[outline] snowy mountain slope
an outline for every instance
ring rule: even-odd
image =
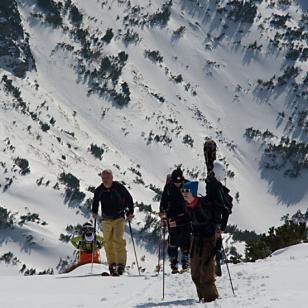
[[[9,230],[1,236],[0,254],[12,251],[24,263],[43,269],[56,266],[60,258],[73,255],[71,247],[58,239],[67,226],[81,223],[89,218],[88,205],[92,196],[89,187],[100,184],[99,172],[104,168],[113,168],[116,179],[123,181],[128,185],[136,201],[151,205],[154,210],[158,210],[158,202],[153,200],[156,194],[149,184],[162,189],[166,174],[177,164],[183,164],[187,177],[205,178],[205,170],[202,148],[205,136],[215,138],[219,148],[218,157],[224,161],[230,172],[226,182],[234,194],[239,191],[239,200],[229,221],[244,228],[265,232],[268,227],[279,223],[282,215],[307,209],[307,163],[303,158],[307,152],[307,39],[307,13],[293,1],[289,6],[259,0],[253,22],[245,20],[255,11],[243,6],[241,15],[228,1],[173,1],[172,5],[164,1],[72,1],[83,16],[81,23],[72,18],[72,6],[69,1],[54,1],[64,5],[45,10],[39,4],[45,1],[17,0],[18,6],[25,32],[29,33],[29,42],[37,70],[29,71],[23,80],[1,68],[1,168],[1,206],[16,214],[16,219],[28,212],[37,213],[47,225],[28,222],[14,231],[16,235],[7,237]],[[278,152],[263,153],[272,144],[279,144],[281,137],[287,137],[305,145],[290,157],[289,150]],[[77,192],[85,194],[74,200],[74,194],[64,193],[69,187],[59,178],[62,172],[72,174],[80,180]],[[137,213],[134,228],[137,233],[146,221],[144,213]],[[91,154],[91,145],[96,145],[103,150],[102,161]],[[23,171],[20,157],[28,161],[30,171],[22,175]],[[170,8],[170,17],[167,23],[155,24],[158,17],[167,16]],[[254,138],[244,132],[250,127],[254,128]],[[53,24],[49,20],[60,20],[49,16],[60,16],[61,24]],[[288,66],[296,68],[288,75],[283,75]],[[296,177],[285,176],[284,172],[289,169]],[[35,244],[27,241],[27,235],[33,235]],[[150,259],[154,248],[147,251],[141,247]],[[113,37],[108,39],[108,29],[112,29]],[[292,50],[293,59],[285,59]],[[200,192],[204,194],[204,185],[200,183]],[[295,28],[304,27],[299,35]],[[165,15],[158,15],[165,8]]]
[[[68,307],[167,307],[255,307],[288,308],[292,306],[303,308],[307,307],[307,284],[304,274],[307,270],[307,244],[300,244],[276,252],[273,257],[254,263],[231,265],[230,268],[236,296],[233,296],[225,265],[223,269],[223,276],[216,281],[220,295],[219,299],[212,303],[202,304],[196,301],[197,296],[189,273],[178,275],[169,275],[165,277],[165,299],[162,301],[162,276],[154,277],[148,274],[140,277],[132,270],[130,276],[114,277],[81,277],[91,272],[91,266],[86,265],[70,274],[47,276],[19,277],[6,276],[2,277],[3,282],[0,287],[1,298],[0,302],[2,307],[12,308],[22,306],[26,308],[31,307],[41,307],[42,303],[48,308],[56,306],[60,308]],[[93,269],[94,273],[101,272],[103,267],[96,264]],[[18,289],[18,296],[15,295]]]

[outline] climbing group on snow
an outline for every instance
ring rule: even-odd
[[[162,195],[159,214],[164,237],[167,229],[169,235],[167,251],[170,263],[171,270],[173,274],[186,271],[190,268],[191,276],[196,288],[199,300],[203,302],[209,302],[218,298],[218,293],[215,283],[215,276],[221,276],[220,262],[222,251],[222,233],[225,229],[232,206],[232,198],[229,194],[229,190],[223,184],[224,177],[222,165],[215,162],[216,158],[216,143],[212,140],[207,140],[204,145],[204,154],[207,168],[206,189],[206,196],[198,196],[198,182],[185,179],[182,170],[176,169],[167,178]],[[88,263],[100,263],[100,255],[99,250],[104,246],[110,273],[105,272],[101,275],[119,276],[124,273],[127,259],[126,242],[124,238],[125,218],[127,219],[131,231],[131,221],[134,216],[133,198],[124,185],[113,180],[112,170],[106,169],[101,174],[102,183],[95,190],[92,208],[92,214],[94,221],[94,227],[88,223],[84,224],[81,236],[73,238],[71,242],[78,250],[78,262],[66,270],[69,271],[80,265]],[[97,218],[100,209],[103,238],[95,234]],[[181,269],[177,266],[180,260]]]

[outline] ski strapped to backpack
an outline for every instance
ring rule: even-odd
[[[206,166],[207,168],[207,173],[206,184],[207,192],[212,200],[216,202],[217,204],[221,206],[231,215],[233,204],[232,205],[233,197],[229,194],[230,190],[215,178],[214,168],[214,164],[216,157],[217,146],[214,140],[210,139],[205,142],[203,147]]]
[[[209,177],[213,171],[214,167],[214,162],[216,159],[216,154],[217,146],[214,140],[210,139],[204,143],[204,145],[203,150],[207,169],[207,173]]]

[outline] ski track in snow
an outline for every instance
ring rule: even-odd
[[[173,275],[168,273],[165,277],[165,298],[162,300],[162,273],[155,278],[148,272],[139,277],[136,269],[131,269],[129,274],[120,277],[82,276],[91,273],[91,265],[85,265],[67,274],[51,276],[41,276],[21,277],[5,276],[1,278],[0,295],[0,306],[7,308],[48,308],[55,307],[64,308],[83,307],[88,308],[111,307],[137,307],[141,308],[162,307],[183,307],[234,308],[241,307],[264,308],[306,308],[308,299],[307,292],[308,286],[306,274],[308,270],[308,244],[299,244],[276,252],[272,257],[253,263],[229,265],[236,296],[233,296],[225,264],[223,267],[223,276],[217,279],[217,285],[220,295],[219,299],[211,303],[202,304],[197,302],[197,295],[189,273]],[[107,269],[103,266],[94,264],[92,273],[99,273]]]

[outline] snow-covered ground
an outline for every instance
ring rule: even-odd
[[[267,92],[265,96],[256,93],[257,79],[268,81],[273,75],[280,76],[284,71],[286,50],[274,49],[269,42],[276,32],[284,32],[269,26],[271,13],[284,15],[285,7],[271,5],[265,0],[258,7],[258,16],[252,25],[238,25],[221,19],[213,1],[174,0],[169,21],[166,27],[132,27],[140,36],[140,42],[126,46],[121,39],[125,29],[123,18],[132,10],[127,6],[141,5],[141,14],[152,14],[167,1],[115,1],[77,0],[73,1],[83,14],[82,28],[89,30],[89,35],[101,39],[108,28],[112,28],[115,35],[111,42],[97,47],[103,56],[115,56],[122,50],[129,56],[119,81],[128,83],[131,93],[131,102],[121,109],[104,96],[88,95],[89,85],[75,71],[82,45],[68,32],[73,29],[66,15],[63,28],[54,28],[32,13],[41,13],[34,0],[17,0],[24,29],[29,35],[29,41],[38,71],[29,72],[23,80],[0,68],[0,79],[6,74],[20,90],[21,96],[29,110],[25,113],[15,106],[16,100],[4,90],[4,83],[0,82],[0,206],[17,215],[14,229],[0,229],[0,257],[11,250],[20,262],[17,266],[7,266],[0,262],[0,275],[18,274],[22,264],[41,270],[52,267],[55,271],[60,258],[72,257],[74,248],[58,239],[68,225],[82,224],[91,218],[85,200],[94,196],[87,188],[100,184],[99,172],[104,168],[112,168],[116,180],[124,181],[137,202],[143,202],[158,211],[159,202],[153,198],[157,195],[150,187],[162,188],[167,174],[178,164],[182,164],[188,179],[194,172],[200,180],[200,193],[204,193],[205,168],[202,148],[205,137],[215,138],[218,145],[218,158],[223,160],[233,176],[226,179],[233,195],[240,193],[229,222],[245,229],[266,232],[269,226],[280,224],[281,216],[301,210],[306,211],[308,202],[307,169],[297,178],[287,178],[278,170],[263,170],[260,163],[264,147],[259,139],[248,142],[243,135],[247,127],[255,127],[263,132],[267,129],[275,135],[271,141],[276,144],[282,136],[306,143],[308,136],[301,133],[289,121],[296,109],[307,110],[307,106],[298,105],[293,109],[291,86]],[[255,265],[257,277],[267,276],[261,268],[277,262],[263,261],[255,264],[231,266],[233,272],[248,270],[249,275],[235,275],[238,297],[233,300],[226,278],[218,281],[224,300],[234,304],[238,300],[251,297],[252,305],[258,303],[254,292],[262,293],[262,287],[254,291],[252,282],[246,289],[240,287],[253,278]],[[32,288],[44,288],[43,281],[56,291],[48,294],[59,306],[61,302],[56,286],[66,286],[75,285],[76,289],[70,293],[70,298],[86,296],[89,286],[85,284],[85,293],[81,292],[84,282],[79,279],[58,279],[51,277],[12,278],[1,278],[1,287],[24,284]],[[123,301],[134,304],[148,302],[159,303],[160,278],[140,278],[124,277],[119,280],[108,278],[106,284],[124,282],[123,286],[136,286],[137,294],[124,290]],[[184,276],[168,278],[172,287],[166,290],[166,300],[188,306],[194,301],[195,293],[189,279]],[[59,176],[62,172],[74,174],[80,181],[80,189],[86,196],[82,203],[74,206],[64,201],[65,185],[59,183]],[[112,297],[122,302],[121,293],[116,296],[114,287],[98,288],[105,280],[91,276],[84,281],[93,284],[95,307],[107,295],[106,303],[112,303]],[[154,267],[155,246],[139,239],[137,243],[138,254],[146,259],[139,263],[149,271]],[[305,5],[303,0],[299,8],[295,2],[289,5],[290,25],[299,25]],[[28,213],[38,213],[41,220],[47,223],[26,222],[22,227],[17,224],[21,215]],[[145,222],[145,214],[136,209],[136,218],[132,224],[136,238]],[[15,162],[17,157],[28,159],[30,173],[22,176]],[[144,56],[145,50],[158,50],[163,58],[162,63],[154,63]],[[101,160],[95,158],[89,151],[91,143],[105,149]],[[303,80],[307,69],[307,63],[296,61],[295,65],[301,69],[298,80]],[[258,51],[251,51],[246,47],[256,41],[264,46]],[[130,264],[134,260],[128,231],[126,233]],[[174,290],[180,283],[190,291],[182,296]],[[182,36],[175,40],[173,32],[183,26],[185,30]],[[74,48],[74,52],[56,47],[60,42]],[[155,135],[171,140],[170,144],[153,140]],[[193,147],[182,141],[188,134],[193,140]],[[148,291],[152,300],[136,295]],[[176,82],[171,78],[181,74],[183,81]],[[101,58],[95,63],[86,63],[91,68],[100,64]],[[42,131],[42,123],[50,125],[50,130]],[[269,299],[268,308],[280,302]],[[277,120],[278,112],[285,112],[285,117]],[[269,282],[274,285],[270,279],[262,278],[260,284]],[[7,291],[2,295],[10,297],[12,293]],[[249,290],[251,295],[246,297],[245,291]],[[306,46],[307,42],[295,42]],[[16,292],[24,292],[20,286]],[[30,295],[26,302],[32,303]],[[218,39],[223,31],[226,35]],[[4,189],[11,179],[11,185]]]
[[[116,307],[207,307],[236,308],[240,307],[259,308],[306,308],[308,304],[308,297],[307,293],[308,287],[307,277],[308,267],[308,243],[292,246],[275,252],[273,256],[264,260],[253,263],[229,265],[236,296],[234,297],[231,288],[230,283],[225,265],[223,265],[223,276],[217,279],[217,284],[220,295],[219,299],[214,302],[206,304],[198,303],[195,289],[189,273],[178,275],[166,274],[165,279],[165,298],[162,300],[162,275],[153,277],[147,272],[138,277],[137,269],[131,269],[129,274],[119,277],[86,276],[91,272],[91,265],[86,265],[68,274],[49,276],[36,276],[26,277],[2,276],[0,287],[0,306],[7,308],[55,308],[70,308],[83,307],[87,308]],[[106,268],[102,265],[93,265],[93,273],[100,273]]]

